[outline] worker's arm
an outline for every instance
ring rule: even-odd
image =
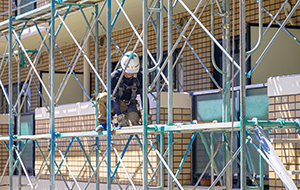
[[[114,112],[118,115],[122,114],[121,112],[120,105],[118,99],[119,98],[121,97],[118,97],[118,89],[111,101],[112,109],[113,107]],[[111,93],[113,93],[114,89],[115,88],[119,78],[120,73],[119,73],[118,70],[114,71],[111,75]]]
[[[120,105],[118,99],[114,98],[111,100],[112,109],[113,107],[114,112],[118,115],[122,114],[120,107]]]

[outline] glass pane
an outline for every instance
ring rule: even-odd
[[[26,5],[27,4],[31,2],[33,0],[19,0],[19,4],[20,2],[19,6],[25,5],[27,6],[24,6],[26,7],[20,9],[19,13],[18,13],[19,15],[30,11],[33,10],[35,5],[33,4],[35,3],[29,4],[31,5]]]
[[[33,169],[34,171],[34,145],[33,141],[28,141],[26,144],[25,148],[21,157],[22,157],[23,162],[28,172],[29,173],[34,174]],[[24,115],[22,116],[21,117],[21,126],[20,124],[21,130],[21,134],[19,135],[33,135],[34,133],[34,119],[33,115]],[[24,146],[25,142],[26,141],[22,141],[21,149]]]

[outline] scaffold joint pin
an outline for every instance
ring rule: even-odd
[[[285,124],[285,120],[281,118],[277,119],[276,121],[280,123],[280,126],[278,127],[282,128]]]

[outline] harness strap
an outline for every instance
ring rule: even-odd
[[[131,97],[130,102],[134,104],[136,104],[137,90],[137,78],[133,78],[133,83],[131,87]]]
[[[122,81],[121,81],[119,86],[118,93],[119,98],[121,98],[123,95],[125,89],[124,88],[124,84],[123,79],[122,77]]]
[[[137,87],[138,79],[134,76],[133,80],[133,84],[130,86],[126,86],[128,85],[124,84],[124,80],[122,77],[122,80],[119,86],[118,93],[119,98],[121,98],[123,95],[125,90],[126,90],[130,89],[131,91],[131,99],[129,101],[125,101],[125,103],[129,105],[130,104],[136,104],[137,91]]]

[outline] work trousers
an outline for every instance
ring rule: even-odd
[[[132,105],[127,106],[126,103],[120,100],[118,100],[120,105],[121,112],[124,113],[125,111],[125,117],[128,121],[129,122],[129,126],[132,126],[139,125],[140,116],[139,115],[136,108],[136,105]],[[98,123],[102,124],[106,124],[107,122],[107,93],[105,92],[101,93],[99,93],[96,100],[97,100],[97,103],[99,115],[97,119],[98,119]],[[112,115],[116,114],[115,113],[112,107]],[[129,107],[133,108],[132,107],[134,106],[135,109],[129,109],[127,108]],[[127,126],[123,126],[121,127],[125,127]]]

